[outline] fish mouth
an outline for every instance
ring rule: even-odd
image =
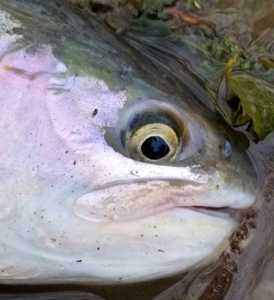
[[[220,190],[215,187],[214,190],[208,182],[180,180],[150,180],[145,180],[126,183],[120,183],[104,186],[84,194],[76,199],[73,208],[74,214],[79,217],[92,222],[105,223],[121,221],[127,221],[156,215],[163,212],[176,208],[193,210],[212,215],[223,215],[228,217],[227,208],[238,208],[237,203],[235,206],[235,197],[241,201],[242,198],[246,204],[247,198],[250,198],[248,202],[252,202],[255,196],[239,191],[233,191],[226,189]],[[222,199],[222,201],[217,200]]]

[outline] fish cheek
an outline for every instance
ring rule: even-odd
[[[49,93],[48,87],[56,67],[60,64],[51,54],[51,49],[45,46],[38,49],[36,53],[28,54],[25,49],[9,53],[3,56],[0,65],[0,103],[2,108],[0,112],[1,149],[0,154],[1,165],[0,172],[1,179],[0,219],[4,219],[8,216],[15,218],[21,207],[34,201],[39,201],[39,198],[49,186],[51,187],[52,182],[56,182],[56,177],[60,176],[61,168],[56,168],[58,162],[65,151],[61,150],[64,146],[56,134],[49,118],[46,100]]]

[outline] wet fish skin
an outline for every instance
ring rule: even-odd
[[[227,213],[221,214],[195,208],[180,208],[190,206],[243,208],[253,204],[257,191],[256,174],[246,153],[234,144],[235,136],[221,121],[201,107],[191,93],[173,85],[147,62],[142,63],[143,58],[96,21],[73,12],[65,1],[4,1],[0,3],[1,32],[0,45],[1,64],[0,69],[0,130],[2,138],[0,153],[1,166],[0,233],[0,282],[14,283],[70,281],[131,282],[164,276],[191,267],[201,260],[207,262],[212,253],[220,253],[227,245],[226,239],[237,224]],[[148,111],[157,121],[161,111],[164,118],[181,119],[188,132],[188,144],[175,161],[160,165],[132,160],[123,145],[121,132],[126,131],[131,117]]]

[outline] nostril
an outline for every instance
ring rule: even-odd
[[[231,144],[227,141],[225,141],[223,145],[223,151],[225,155],[226,157],[227,155],[227,157],[231,155],[232,151]]]

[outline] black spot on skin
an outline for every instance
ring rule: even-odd
[[[93,118],[94,117],[98,114],[98,109],[94,109],[93,113],[92,114]]]
[[[79,263],[83,261],[82,260],[78,260],[75,262]]]
[[[74,160],[73,165],[76,165],[76,161],[75,162]]]

